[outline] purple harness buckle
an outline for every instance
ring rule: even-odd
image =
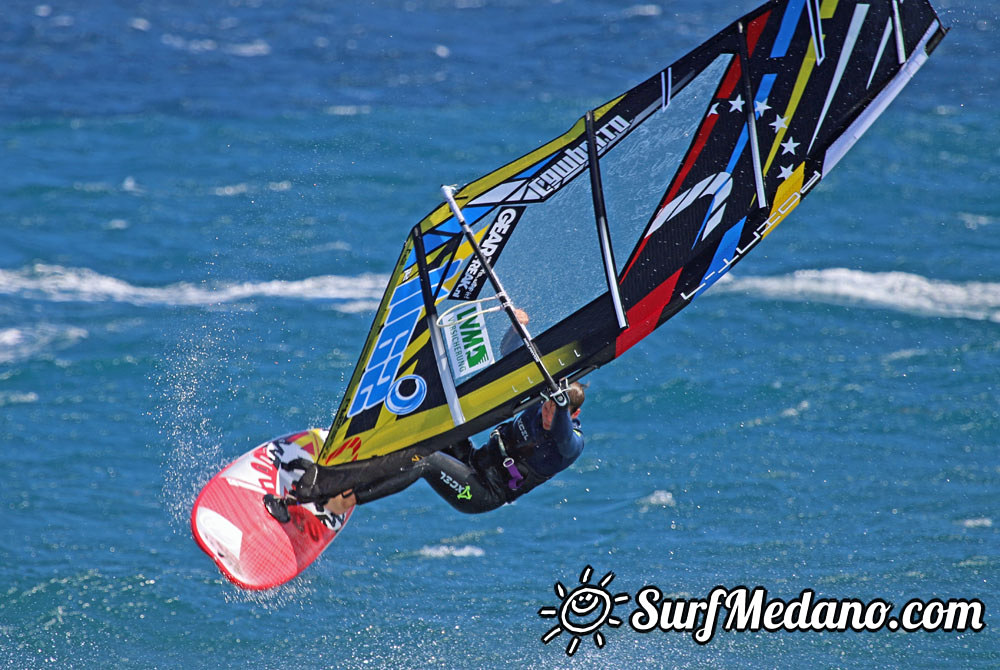
[[[523,475],[517,469],[513,459],[508,457],[503,461],[503,465],[511,476],[511,479],[508,483],[508,487],[512,490],[518,489],[524,479]]]

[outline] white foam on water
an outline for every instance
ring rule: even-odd
[[[224,49],[229,54],[241,57],[257,57],[270,55],[272,50],[271,46],[265,41],[261,39],[257,39],[248,43],[243,43],[227,45]]]
[[[418,553],[421,557],[430,558],[469,557],[481,557],[485,555],[484,549],[471,545],[460,546],[462,547],[447,545],[423,546]]]
[[[723,292],[736,292],[774,299],[819,302],[834,304],[852,303],[924,316],[968,319],[1000,323],[1000,282],[967,282],[961,283],[930,279],[918,275],[900,272],[873,273],[842,268],[832,268],[821,270],[801,270],[788,275],[773,277],[724,277],[714,290],[716,294]]]
[[[215,188],[213,191],[214,194],[221,197],[230,197],[245,194],[249,192],[249,186],[245,183],[238,183],[240,184],[229,185]]]
[[[968,528],[990,528],[994,525],[992,519],[985,517],[980,518],[966,519],[960,522],[963,527]]]
[[[172,48],[196,54],[215,51],[219,48],[219,44],[215,40],[209,39],[200,39],[188,40],[181,36],[168,33],[161,35],[161,43]]]
[[[370,114],[373,108],[369,105],[333,105],[325,108],[325,113],[330,115],[339,116],[353,116]]]
[[[42,354],[47,354],[70,347],[88,336],[89,332],[82,328],[41,323],[28,326],[0,329],[0,364],[7,364],[35,358]]]
[[[39,263],[22,270],[0,270],[0,295],[10,295],[28,299],[58,302],[110,302],[146,306],[207,306],[263,298],[340,301],[333,307],[348,312],[353,312],[376,309],[387,282],[386,275],[368,274],[353,276],[326,275],[291,281],[281,280],[197,285],[185,282],[156,287],[140,286],[84,268],[71,268]]]
[[[629,18],[634,17],[657,17],[661,15],[663,10],[658,4],[637,4],[625,9],[623,13],[625,17]]]
[[[9,405],[28,404],[33,404],[38,402],[39,398],[38,394],[34,392],[6,392],[0,391],[0,407],[4,407]]]
[[[639,504],[646,506],[673,507],[676,507],[677,503],[672,493],[664,490],[657,490],[645,497],[639,500]]]

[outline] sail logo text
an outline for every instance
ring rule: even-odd
[[[537,176],[529,181],[528,188],[539,200],[553,193],[583,170],[587,166],[589,161],[587,141],[583,140],[574,147],[565,150],[563,156],[557,161],[548,167]],[[616,141],[627,131],[631,124],[620,116],[615,116],[605,124],[595,131],[598,148],[598,153],[602,152],[608,145]]]
[[[502,251],[514,229],[524,210],[524,207],[504,207],[499,213],[480,244],[484,256],[489,262]],[[460,278],[451,294],[452,298],[458,300],[469,300],[477,298],[486,280],[487,274],[478,257],[473,256],[467,268]]]
[[[454,479],[444,471],[440,472],[442,482],[457,492],[457,499],[467,500],[471,500],[471,487],[468,485],[463,486],[462,484]]]
[[[447,341],[452,366],[456,377],[463,377],[491,365],[494,361],[489,335],[485,325],[483,314],[477,302],[456,313],[456,322],[448,326]]]

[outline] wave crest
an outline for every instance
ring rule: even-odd
[[[388,277],[376,274],[349,276],[324,275],[293,281],[274,280],[270,281],[196,285],[182,282],[160,287],[143,287],[84,268],[67,268],[55,265],[36,264],[25,270],[0,270],[0,293],[28,299],[58,302],[115,302],[143,306],[206,306],[264,297],[306,300],[327,300],[338,301],[335,307],[342,311],[363,311],[376,309]]]
[[[789,275],[774,277],[732,277],[727,281],[720,281],[715,292],[738,292],[782,300],[804,300],[836,304],[853,303],[925,316],[973,319],[1000,323],[1000,283],[976,282],[957,283],[930,279],[917,275],[900,272],[873,273],[841,268],[819,270],[801,270]]]

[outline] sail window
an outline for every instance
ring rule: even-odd
[[[642,236],[646,227],[684,157],[705,114],[710,111],[711,100],[732,58],[730,54],[721,54],[680,91],[675,90],[668,107],[657,103],[649,117],[601,157],[601,170],[608,220],[618,273],[622,272],[631,252]]]

